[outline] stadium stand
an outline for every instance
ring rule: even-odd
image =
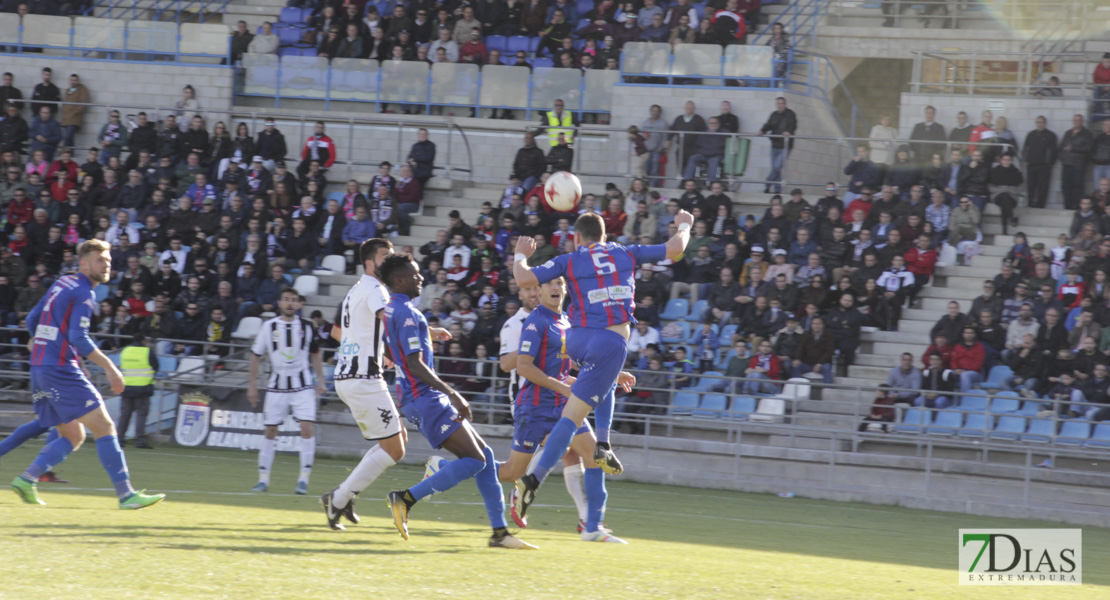
[[[288,284],[306,297],[303,316],[312,318],[324,340],[341,297],[357,281],[356,244],[373,235],[385,235],[420,261],[428,284],[421,308],[465,342],[465,360],[452,360],[445,373],[479,399],[480,419],[498,424],[507,412],[504,374],[479,357],[493,357],[500,325],[520,304],[506,265],[516,233],[544,236],[546,257],[574,247],[540,193],[543,175],[581,145],[561,148],[547,134],[561,128],[605,138],[613,150],[634,156],[628,171],[584,175],[583,209],[601,213],[612,236],[632,241],[664,240],[671,215],[680,206],[701,218],[683,261],[643,268],[637,285],[637,318],[647,324],[634,334],[629,366],[646,382],[621,399],[623,431],[737,441],[736,422],[746,438],[772,447],[857,450],[862,443],[892,452],[944,442],[972,457],[975,443],[998,444],[1019,454],[1032,446],[1082,452],[1107,447],[1110,431],[1110,121],[1101,119],[1110,84],[1110,58],[1099,64],[1072,46],[1026,52],[1017,64],[1055,56],[1057,88],[1024,66],[1002,82],[1039,109],[1016,101],[985,111],[966,79],[986,58],[903,54],[918,94],[939,96],[941,113],[860,120],[855,139],[837,122],[836,167],[810,166],[822,180],[793,181],[788,161],[785,177],[768,176],[778,158],[795,161],[803,147],[827,142],[812,134],[813,114],[775,106],[775,96],[802,97],[818,64],[814,40],[881,23],[906,28],[907,14],[884,15],[879,5],[805,1],[763,7],[753,22],[744,24],[748,43],[702,2],[690,12],[722,27],[668,27],[662,42],[649,20],[595,12],[592,1],[573,3],[577,35],[545,16],[523,37],[513,23],[480,23],[475,39],[462,16],[408,13],[384,18],[390,3],[367,3],[364,13],[350,17],[275,2],[229,3],[224,24],[0,13],[6,56],[44,48],[87,60],[165,62],[167,70],[198,60],[232,62],[213,77],[239,78],[230,112],[202,112],[186,96],[174,111],[152,105],[147,126],[130,110],[106,123],[102,104],[68,103],[67,73],[55,73],[53,82],[5,81],[0,91],[0,204],[7,221],[0,253],[0,315],[9,329],[13,365],[25,340],[19,322],[56,275],[73,272],[73,244],[97,236],[113,242],[120,277],[101,289],[95,327],[107,351],[119,347],[118,337],[140,330],[158,339],[163,383],[244,385],[242,351]],[[445,158],[446,147],[421,138],[420,125],[436,134],[461,126],[445,106],[484,121],[486,137],[536,133],[493,175]],[[340,102],[395,121],[397,163],[363,158],[362,134],[386,129],[381,120],[354,126],[354,119],[305,102]],[[628,118],[603,92],[628,85],[668,92],[663,115],[635,115],[636,130],[609,125]],[[681,94],[696,89],[725,101],[737,93],[761,93],[758,123],[711,104],[683,114]],[[954,14],[924,16],[973,29],[981,20],[976,2]],[[252,99],[286,103],[272,129]],[[550,108],[553,97],[567,96],[568,122]],[[1,376],[15,388],[26,386],[19,366]],[[68,157],[59,138],[70,126],[76,149]],[[789,22],[787,41],[774,36],[771,23]],[[1075,100],[1086,107],[1078,115],[1053,103]],[[798,138],[795,159],[786,150],[785,131]],[[209,318],[213,306],[223,308],[224,321]]]

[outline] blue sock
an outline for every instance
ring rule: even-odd
[[[46,432],[49,428],[42,426],[37,419],[18,427],[14,431],[0,443],[0,456],[5,455],[21,445],[28,440],[36,437]],[[49,438],[46,441],[47,445],[54,440]],[[53,438],[57,440],[57,434],[53,432]]]
[[[565,417],[561,417],[550,432],[539,461],[534,471],[535,477],[542,483],[546,478],[549,472],[562,458],[569,447],[578,426],[572,421]]]
[[[456,486],[461,482],[476,475],[486,467],[486,462],[473,458],[459,458],[452,461],[444,461],[436,474],[422,481],[409,489],[410,494],[418,501],[434,493],[446,491]]]
[[[37,482],[40,475],[45,472],[50,470],[65,460],[74,449],[72,444],[67,438],[60,438],[43,447],[39,454],[24,473],[22,477],[28,481],[33,482]]]
[[[605,475],[601,468],[586,468],[584,475],[584,486],[587,502],[587,513],[586,532],[597,532],[600,523],[604,518],[605,509],[607,498],[607,491],[605,485]]]
[[[98,456],[102,465],[108,474],[116,490],[118,496],[121,500],[134,493],[130,482],[129,473],[123,451],[119,444],[117,436],[104,436],[96,440]]]
[[[56,428],[50,428],[44,443],[48,444],[61,437]]]
[[[504,516],[505,506],[502,487],[497,475],[497,464],[492,449],[487,446],[483,449],[485,460],[485,468],[475,476],[475,481],[484,503],[491,525],[494,529],[508,527]]]
[[[595,421],[597,441],[608,444],[610,439],[610,432],[614,418],[615,404],[615,391],[616,387],[614,386],[596,408],[594,416]]]

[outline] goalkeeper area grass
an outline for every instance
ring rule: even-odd
[[[1069,527],[1058,523],[1014,520],[848,503],[610,481],[607,525],[630,545],[583,543],[575,531],[578,518],[560,477],[550,478],[530,512],[530,527],[517,535],[541,548],[538,552],[488,549],[489,526],[480,497],[472,481],[418,504],[410,515],[411,541],[402,540],[393,526],[384,498],[388,491],[412,486],[423,474],[422,467],[402,465],[390,469],[355,501],[362,523],[339,533],[328,529],[318,498],[343,480],[356,460],[318,459],[308,496],[293,495],[297,469],[294,456],[278,456],[269,493],[249,493],[258,478],[254,453],[164,447],[151,451],[127,450],[134,485],[169,494],[165,502],[142,511],[121,511],[90,443],[56,469],[70,484],[39,484],[46,507],[25,505],[10,490],[0,492],[0,598],[184,598],[463,598],[607,599],[658,598],[845,600],[919,598],[1103,599],[1110,595],[1110,530],[1083,527],[1083,586],[970,587],[957,585],[957,529]],[[0,469],[4,485],[22,471],[42,445],[34,441],[3,458]]]

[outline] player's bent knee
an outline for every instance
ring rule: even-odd
[[[300,422],[301,434],[302,439],[312,439],[315,435],[315,424],[310,422]]]
[[[395,463],[399,462],[405,457],[405,446],[402,433],[379,441],[379,445]]]
[[[593,409],[590,405],[573,394],[564,407],[561,416],[572,420],[577,426],[581,426],[583,421]]]

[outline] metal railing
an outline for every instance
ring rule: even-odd
[[[794,0],[791,4],[757,34],[749,43],[753,45],[764,45],[771,36],[773,25],[777,23],[782,24],[789,35],[794,46],[800,46],[804,44],[813,45],[815,41],[817,28],[829,9],[830,0]]]
[[[837,2],[831,12],[843,17],[845,9],[861,7],[873,11],[869,16],[884,19],[885,26],[918,28],[919,20],[937,24],[945,28],[971,29],[974,25],[973,21],[983,21],[987,16],[1006,25],[1011,29],[1032,32],[1044,32],[1045,19],[1059,12],[1070,11],[1076,3],[1083,4],[1082,0],[874,0],[861,3]],[[863,15],[852,14],[846,16],[859,17]],[[1054,26],[1046,31],[1058,30]]]
[[[69,23],[64,32],[51,30],[46,36],[41,29],[29,29],[21,20],[18,26],[18,36],[12,40],[1,40],[0,51],[9,53],[42,55],[44,50],[55,56],[63,56],[69,59],[148,62],[166,62],[196,66],[231,68],[231,39],[226,27],[218,25],[184,24],[176,25],[151,21],[128,21],[82,17],[72,20],[67,17],[39,17],[49,19],[64,20]],[[214,44],[198,44],[197,37],[211,35],[215,31],[219,34],[219,42]],[[0,15],[0,19],[9,18],[19,19],[18,15]],[[204,32],[197,28],[214,28],[220,29]],[[183,51],[183,46],[199,51],[193,52]],[[61,35],[65,37],[66,43],[59,43]]]
[[[914,59],[910,88],[913,93],[1016,95],[1032,95],[1047,87],[1045,76],[1058,71],[1058,66],[1064,62],[1072,61],[1085,65],[1080,82],[1057,86],[1061,92],[1078,92],[1083,98],[1089,98],[1091,93],[1091,77],[1085,54],[1081,52],[1062,52],[1049,55],[1037,52],[975,52],[953,51],[913,51]],[[939,71],[931,73],[927,61],[936,61],[939,65]],[[993,82],[984,80],[987,73],[996,73],[1000,78]],[[926,81],[933,75],[937,75],[937,81]]]
[[[194,20],[200,23],[206,22],[209,16],[214,14],[225,15],[230,0],[98,0],[84,12],[85,16],[99,16],[107,18],[138,19],[149,12],[154,20],[159,21],[173,20],[178,23]]]

